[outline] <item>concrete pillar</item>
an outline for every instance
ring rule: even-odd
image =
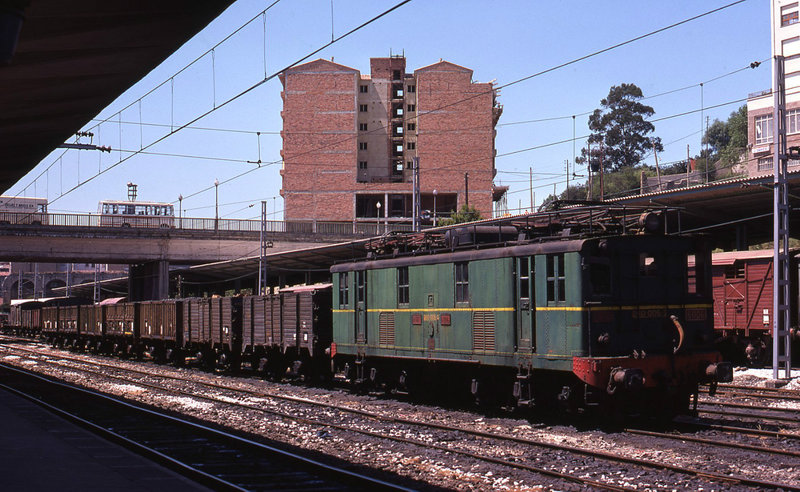
[[[164,260],[132,265],[129,266],[129,296],[131,301],[157,300],[169,298],[169,262]]]

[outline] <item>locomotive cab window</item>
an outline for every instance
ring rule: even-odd
[[[546,255],[547,291],[547,299],[548,303],[565,302],[565,276],[564,253],[560,254]]]
[[[398,304],[409,304],[409,272],[408,267],[399,267],[397,270],[398,300]]]
[[[469,263],[464,262],[460,263],[455,263],[455,301],[458,303],[464,303],[469,302],[469,287],[468,264]]]
[[[701,254],[696,255],[689,255],[687,260],[690,266],[687,269],[687,294],[706,295],[707,284],[706,279],[707,271],[707,265],[705,256]]]
[[[339,305],[340,309],[346,309],[349,303],[348,272],[340,272],[339,275],[339,283],[338,287],[339,293]]]
[[[589,272],[590,282],[593,294],[602,296],[611,294],[611,266],[609,260],[605,259],[591,259],[589,266]]]
[[[656,276],[659,274],[658,269],[658,264],[656,258],[653,254],[643,253],[639,253],[639,271],[640,275],[645,276]]]

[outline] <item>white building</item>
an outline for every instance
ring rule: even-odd
[[[787,145],[790,147],[800,145],[800,7],[797,0],[771,0],[771,48],[772,56],[783,55],[785,59]],[[750,95],[747,102],[748,116],[748,135],[747,170],[749,175],[771,174],[773,169],[772,151],[773,141],[773,106],[774,96],[769,89],[764,91]],[[798,169],[800,161],[789,161],[789,171]],[[775,68],[773,63],[772,72],[773,85],[775,80],[774,72]]]

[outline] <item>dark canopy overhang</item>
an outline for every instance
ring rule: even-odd
[[[218,16],[234,0],[87,0],[76,2],[60,0],[31,0],[23,13],[23,21],[18,43],[8,65],[0,65],[0,193],[10,187],[40,162],[43,158],[77,131],[104,108]],[[0,14],[13,15],[4,3],[0,1]],[[0,40],[8,49],[10,41]],[[22,6],[27,2],[10,2]]]

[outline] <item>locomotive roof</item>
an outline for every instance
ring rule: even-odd
[[[366,270],[407,266],[427,265],[456,262],[463,262],[499,258],[582,251],[589,244],[595,244],[601,241],[607,241],[616,242],[618,247],[620,242],[649,240],[654,241],[692,241],[696,238],[683,236],[641,235],[626,235],[620,236],[584,238],[560,241],[532,242],[509,244],[502,247],[457,251],[437,252],[392,258],[368,259],[334,265],[331,269],[331,273],[359,270]]]

